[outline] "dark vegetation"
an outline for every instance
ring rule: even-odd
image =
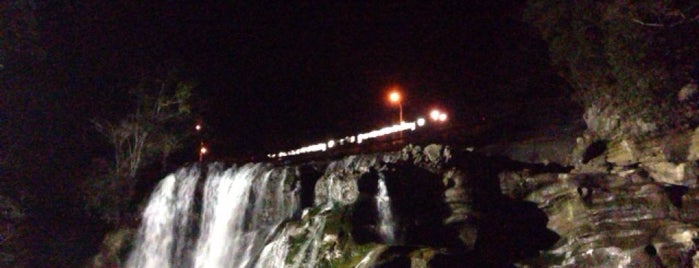
[[[595,1],[591,0],[577,1],[532,0],[528,2],[524,18],[539,30],[548,46],[552,63],[561,77],[565,78],[574,90],[573,98],[585,108],[611,106],[618,111],[624,121],[640,119],[657,124],[660,130],[681,127],[693,119],[685,116],[680,112],[681,106],[676,97],[681,88],[688,83],[697,83],[697,66],[699,55],[696,45],[699,41],[699,5],[694,1]]]

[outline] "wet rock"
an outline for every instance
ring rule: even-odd
[[[662,161],[679,163],[683,162],[692,161],[687,159],[690,154],[690,148],[692,136],[691,132],[687,131],[685,132],[680,132],[658,137],[638,143],[641,151],[641,154],[639,158],[639,162],[664,162]]]
[[[467,250],[473,249],[476,241],[478,232],[477,228],[474,224],[476,220],[473,214],[472,187],[469,183],[468,179],[465,174],[461,171],[453,168],[444,173],[443,181],[447,187],[452,186],[444,191],[444,201],[449,207],[451,214],[444,220],[444,224],[451,225],[457,230],[459,238],[464,244]]]
[[[535,203],[548,215],[549,221],[547,227],[562,237],[553,248],[542,253],[547,259],[559,261],[537,263],[542,266],[561,265],[565,266],[583,264],[595,267],[633,267],[653,265],[654,261],[652,257],[647,255],[643,249],[655,237],[677,237],[672,235],[693,229],[688,224],[677,224],[676,220],[681,213],[672,204],[661,186],[646,178],[647,174],[640,171],[631,171],[622,176],[610,174],[600,174],[594,175],[578,174],[573,176],[566,174],[560,174],[555,181],[542,182],[543,185],[534,186],[534,190],[524,198]],[[659,235],[657,231],[660,226],[678,226],[662,231],[668,235]],[[665,253],[659,252],[661,260]],[[575,190],[585,188],[586,191]],[[678,249],[671,249],[673,253]]]
[[[357,182],[363,175],[373,170],[379,169],[385,159],[382,155],[360,155],[358,156],[351,156],[341,160],[330,163],[325,170],[324,175],[316,181],[314,192],[315,196],[314,201],[315,205],[319,205],[330,204],[334,202],[338,202],[345,205],[354,203],[359,196],[360,192]]]
[[[314,191],[316,195],[315,200],[315,205],[328,204],[334,202],[338,202],[342,204],[350,204],[357,200],[359,193],[357,184],[357,180],[360,176],[356,174],[340,173],[335,173],[333,174],[329,174],[317,182]]]
[[[422,151],[422,147],[418,145],[414,145],[410,144],[405,147],[401,150],[401,156],[400,160],[405,161],[417,162],[421,162],[423,161],[422,156],[423,158]]]
[[[424,148],[423,153],[427,159],[424,159],[428,162],[434,163],[438,163],[444,159],[444,161],[448,160],[449,156],[448,149],[445,155],[443,152],[446,147],[441,145],[435,144],[430,144]]]
[[[618,136],[637,137],[655,132],[658,128],[656,124],[626,116],[622,116],[622,112],[607,98],[601,98],[586,109],[583,118],[587,126],[587,131],[591,133],[596,137],[600,139],[611,139]]]
[[[697,234],[699,228],[695,226],[679,222],[668,222],[658,228],[655,236],[650,239],[653,246],[657,251],[659,257],[665,267],[691,267],[692,258],[696,252],[696,248],[693,241],[698,238]]]
[[[622,139],[610,143],[606,155],[606,161],[618,166],[627,166],[638,163],[638,159],[640,152],[636,143],[629,139]]]
[[[620,124],[620,116],[611,105],[607,105],[601,102],[594,103],[589,107],[585,111],[583,118],[587,126],[587,129],[594,132],[599,136],[604,138],[612,136]]]
[[[447,186],[451,185],[451,187],[445,190],[444,197],[445,195],[444,202],[447,203],[451,211],[451,215],[443,221],[447,224],[461,222],[467,222],[472,211],[472,197],[471,188],[468,184],[466,176],[461,170],[451,169],[445,173],[443,181],[446,182]]]
[[[433,172],[439,172],[442,167],[452,158],[451,149],[447,146],[436,144],[431,144],[424,147],[424,149],[418,145],[409,145],[403,148],[401,152],[401,160],[411,162],[415,165],[425,168]]]
[[[657,182],[662,183],[684,186],[692,188],[696,188],[697,184],[697,175],[699,173],[695,164],[691,163],[684,163],[676,164],[668,162],[656,162],[652,163],[643,163],[642,167],[649,172],[651,177]]]
[[[544,173],[533,175],[531,175],[531,170],[525,169],[519,172],[515,171],[506,171],[499,174],[498,176],[500,180],[500,187],[502,194],[514,199],[522,199],[538,187],[554,182],[557,178],[558,175],[554,173]]]

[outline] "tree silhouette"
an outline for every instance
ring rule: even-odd
[[[176,75],[172,74],[165,79],[156,79],[144,80],[129,92],[135,99],[133,110],[122,119],[114,121],[99,118],[91,120],[95,128],[107,139],[113,148],[113,162],[111,166],[95,175],[100,181],[87,182],[91,185],[86,189],[88,197],[88,205],[94,209],[111,211],[104,211],[107,219],[112,220],[118,220],[126,206],[134,196],[139,169],[152,162],[159,159],[162,165],[166,165],[168,156],[182,146],[183,142],[190,134],[188,120],[190,116],[190,100],[193,84],[176,80]],[[107,191],[94,192],[100,188]]]

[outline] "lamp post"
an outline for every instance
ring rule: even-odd
[[[390,92],[388,97],[390,102],[396,104],[398,104],[399,108],[399,124],[402,124],[403,120],[402,98],[402,97],[400,93],[397,89],[395,89]]]
[[[200,123],[199,121],[195,126],[195,130],[196,130],[200,137],[199,156],[199,162],[201,163],[203,160],[204,155],[207,154],[208,150],[205,145],[203,139],[203,137],[201,137],[202,125],[201,121]]]
[[[399,123],[397,124],[401,125],[403,122],[403,117],[402,100],[402,96],[397,87],[394,87],[389,93],[388,98],[390,102],[394,104],[398,104],[399,108]],[[403,134],[402,130],[399,134],[400,141],[401,140],[403,139]]]
[[[203,141],[200,146],[199,155],[199,162],[201,163],[203,160],[204,155],[207,154],[208,151],[207,148],[204,146]]]

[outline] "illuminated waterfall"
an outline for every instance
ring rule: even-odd
[[[198,168],[183,169],[161,181],[143,214],[143,223],[140,229],[136,246],[129,258],[127,267],[163,268],[176,267],[253,267],[271,233],[280,223],[289,218],[298,210],[298,191],[288,170],[260,164],[250,164],[240,167],[223,170],[219,165],[211,165],[203,189],[200,217],[194,212],[193,205],[197,181],[199,174]],[[198,230],[198,238],[194,238],[191,230]]]
[[[139,230],[135,248],[130,256],[126,266],[131,267],[157,268],[180,267],[187,259],[185,251],[188,245],[187,238],[187,228],[189,223],[197,180],[199,176],[198,168],[182,169],[175,174],[170,175],[161,181],[152,195],[148,205],[143,212],[143,221]]]
[[[379,213],[379,232],[382,238],[386,244],[391,244],[395,242],[395,224],[391,210],[391,203],[387,188],[385,184],[385,180],[383,176],[380,176],[378,183],[378,190],[376,196],[375,196],[377,208]]]

